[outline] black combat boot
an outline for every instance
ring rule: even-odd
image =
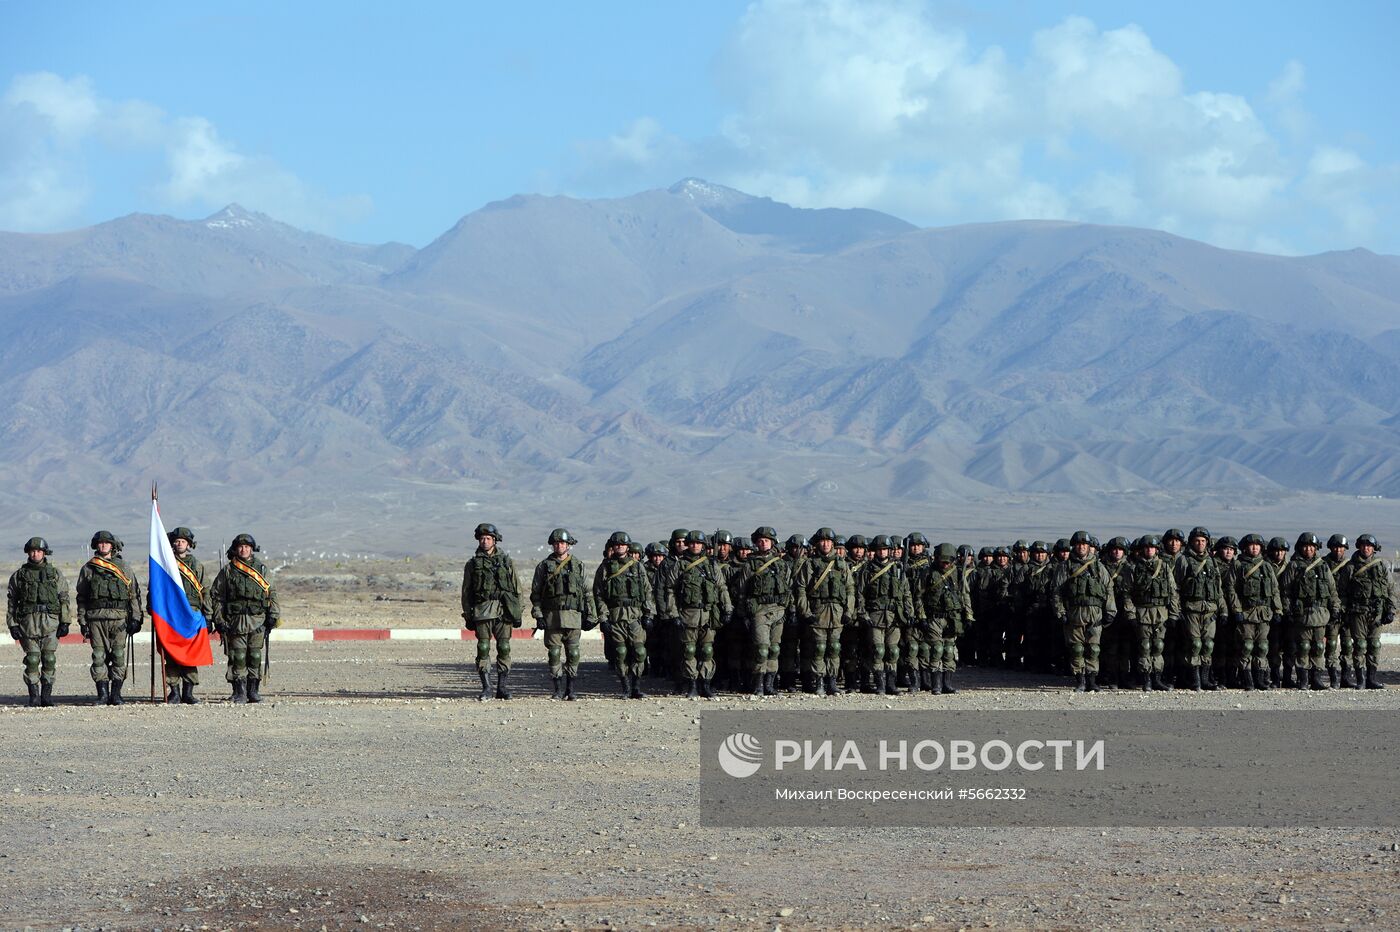
[[[713,699],[714,695],[711,683],[711,679],[702,677],[699,681],[698,685],[698,689],[700,696],[706,699]]]
[[[828,675],[825,679],[825,688],[828,695],[835,696],[840,694],[837,687],[836,678],[834,675]]]
[[[1203,664],[1199,667],[1202,688],[1207,691],[1216,691],[1219,687],[1219,683],[1215,680],[1213,667],[1209,664]]]
[[[897,671],[896,686],[904,688],[912,688],[911,672],[909,668],[901,668]]]
[[[487,701],[491,696],[492,690],[492,686],[489,675],[489,671],[485,670],[479,670],[478,673],[481,685],[480,691],[477,697],[477,701]]]
[[[232,682],[232,702],[239,704],[243,704],[247,702],[243,680],[236,680]]]
[[[697,686],[698,685],[697,680],[691,679],[689,682],[689,689],[686,698],[692,700],[700,698]]]
[[[952,671],[943,671],[941,675],[941,693],[946,694],[953,694],[959,691],[951,684],[951,677]]]
[[[194,684],[188,681],[184,681],[180,688],[180,702],[183,704],[196,704],[200,701],[194,695]]]
[[[1157,683],[1156,688],[1160,691],[1172,691],[1173,687],[1172,684],[1168,683],[1162,673],[1157,673]]]
[[[42,681],[40,691],[40,698],[39,703],[41,707],[51,707],[55,705],[52,695],[52,682],[46,681]]]
[[[942,693],[943,681],[943,675],[942,671],[920,671],[921,679],[927,678],[928,683],[927,690],[931,693],[936,695]]]
[[[1378,678],[1377,669],[1375,665],[1368,664],[1366,673],[1365,688],[1370,689],[1381,689],[1385,688],[1385,684],[1381,683]]]
[[[124,704],[124,700],[122,696],[122,690],[124,681],[120,679],[115,679],[110,682],[108,703],[113,706],[119,706]]]
[[[1311,672],[1311,689],[1317,691],[1322,691],[1329,690],[1330,687],[1322,669],[1314,668]]]
[[[825,696],[826,694],[822,677],[814,674],[810,676],[808,681],[809,687],[806,691],[818,696]]]
[[[1301,690],[1305,690],[1309,688],[1309,676],[1307,668],[1298,667],[1294,677],[1294,688]]]
[[[1298,671],[1295,665],[1290,664],[1284,667],[1281,680],[1282,684],[1285,688],[1306,688],[1306,676],[1297,676]],[[1300,679],[1302,683],[1300,686]]]
[[[181,702],[181,684],[178,682],[169,683],[169,688],[165,700],[167,704],[175,704]]]
[[[574,687],[575,675],[566,673],[565,676],[565,684],[564,701],[576,701],[576,697],[574,691]]]
[[[1328,667],[1327,671],[1329,686],[1332,689],[1336,689],[1340,688],[1339,670],[1335,667]]]
[[[1247,667],[1240,667],[1235,673],[1238,688],[1248,691],[1253,691],[1256,687],[1255,680],[1252,671]]]
[[[39,684],[27,684],[28,696],[27,707],[39,707]]]
[[[1086,674],[1081,672],[1076,677],[1076,685],[1074,688],[1075,693],[1082,693],[1087,691],[1087,679]]]
[[[1268,669],[1262,665],[1254,666],[1253,673],[1253,678],[1255,689],[1262,691],[1266,691],[1272,688],[1272,685]]]
[[[882,695],[886,694],[886,676],[884,670],[880,669],[873,672],[874,688],[874,693],[878,695]]]
[[[752,677],[753,683],[751,693],[752,696],[759,697],[765,695],[767,684],[767,674],[761,672],[756,674]]]
[[[896,684],[896,672],[892,669],[885,671],[885,684],[884,695],[899,695],[900,692]]]
[[[250,675],[247,679],[247,701],[250,703],[258,703],[262,701],[259,691],[260,679]]]
[[[1201,672],[1201,667],[1198,665],[1192,667],[1192,673],[1190,687],[1193,691],[1198,692],[1202,691],[1203,687]]]
[[[1358,688],[1359,684],[1359,676],[1354,676],[1353,671],[1350,665],[1344,664],[1341,668],[1341,686],[1347,688]]]
[[[765,696],[775,696],[779,693],[778,686],[778,672],[771,672],[766,674],[766,682],[764,692]]]
[[[558,676],[552,677],[553,687],[553,692],[549,698],[552,700],[559,700],[563,698],[562,683],[562,678]]]
[[[1148,692],[1152,690],[1153,686],[1152,680],[1154,675],[1144,672],[1140,676],[1140,690],[1144,692]]]
[[[635,674],[630,677],[630,699],[642,699],[647,698],[647,694],[643,692],[640,685],[641,681],[641,676]]]
[[[108,682],[104,680],[96,682],[96,698],[93,704],[99,706],[108,704],[109,700],[109,691]]]
[[[509,670],[501,670],[497,675],[495,691],[495,697],[502,700],[508,700],[512,699],[512,694],[508,686]]]
[[[1097,672],[1088,672],[1085,674],[1086,678],[1086,691],[1091,692],[1099,692],[1099,686],[1097,682]]]
[[[1269,662],[1269,675],[1271,686],[1277,686],[1282,685],[1282,667],[1281,662]]]

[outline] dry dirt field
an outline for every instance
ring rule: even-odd
[[[827,928],[1393,928],[1400,924],[1400,829],[1277,829],[712,829],[697,825],[698,722],[708,709],[838,707],[856,709],[1269,708],[1400,709],[1400,654],[1388,648],[1384,691],[1073,695],[1057,679],[967,670],[956,697],[873,697],[623,701],[615,698],[598,642],[586,642],[581,702],[550,702],[540,642],[515,641],[515,701],[473,702],[470,641],[276,643],[267,703],[253,707],[228,704],[221,662],[205,674],[201,706],[92,708],[85,646],[61,647],[56,709],[23,709],[17,649],[0,654],[0,739],[5,761],[0,789],[0,928]],[[450,622],[453,591],[366,588],[341,594],[286,585],[289,621],[393,627]],[[136,690],[147,683],[144,656]]]

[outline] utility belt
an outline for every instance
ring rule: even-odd
[[[58,607],[44,603],[33,603],[26,605],[21,604],[16,607],[19,614],[58,614]]]
[[[85,603],[86,610],[109,610],[126,608],[129,603],[125,600],[90,600]]]
[[[1145,608],[1157,608],[1166,607],[1168,603],[1164,600],[1146,601],[1141,601],[1133,600],[1138,607]]]
[[[226,613],[232,616],[254,616],[262,614],[266,611],[266,607],[260,603],[240,600],[228,602],[225,609]]]
[[[810,601],[821,604],[844,604],[845,600],[844,597],[839,597],[822,596],[818,597],[813,597]]]
[[[630,608],[637,607],[644,604],[636,599],[626,598],[620,598],[622,599],[608,600],[607,604],[613,608]]]

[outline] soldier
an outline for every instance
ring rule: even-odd
[[[261,551],[251,534],[239,533],[233,540],[226,554],[229,562],[217,574],[211,592],[213,623],[222,639],[227,660],[226,678],[232,686],[232,701],[236,703],[256,703],[262,701],[259,691],[265,642],[271,631],[280,625],[280,607],[265,564],[252,555]]]
[[[1019,670],[1025,668],[1027,657],[1027,618],[1024,600],[1025,580],[1032,567],[1030,545],[1024,540],[1017,540],[1012,546],[1012,561],[1008,578],[1007,608],[1006,666]]]
[[[1280,590],[1285,612],[1295,633],[1297,648],[1297,666],[1296,689],[1326,690],[1331,687],[1323,675],[1325,660],[1325,629],[1331,617],[1341,613],[1341,606],[1332,574],[1317,553],[1320,542],[1316,535],[1306,532],[1297,537],[1292,558],[1280,578]]]
[[[732,617],[733,607],[722,571],[705,551],[706,534],[694,529],[687,536],[688,553],[680,566],[680,573],[673,586],[673,598],[678,609],[683,640],[684,677],[688,684],[687,698],[713,698],[711,682],[714,673],[713,644],[716,629],[729,623]]]
[[[1363,688],[1362,670],[1364,662],[1364,688],[1381,689],[1384,685],[1377,679],[1377,671],[1381,628],[1393,621],[1397,607],[1389,566],[1378,555],[1379,545],[1375,537],[1369,533],[1360,535],[1356,541],[1356,551],[1343,571],[1340,581],[1340,597],[1345,609],[1346,620],[1342,638],[1344,672],[1349,655],[1353,679],[1342,684],[1357,689]]]
[[[1126,556],[1128,541],[1121,535],[1109,540],[1102,548],[1102,562],[1111,579],[1118,611],[1112,618],[1106,617],[1100,640],[1100,671],[1104,678],[1104,685],[1115,689],[1127,685],[1130,676],[1131,660],[1136,648],[1136,638],[1126,610],[1131,603],[1131,588],[1132,566]]]
[[[513,630],[522,626],[519,579],[511,557],[498,548],[502,538],[494,523],[480,523],[475,529],[476,551],[464,566],[461,594],[462,616],[466,627],[474,632],[476,639],[476,667],[481,683],[478,701],[486,701],[493,693],[490,678],[491,645],[494,639],[496,651],[494,696],[507,701],[513,697],[508,684],[511,665],[511,640]]]
[[[90,544],[94,554],[78,573],[74,591],[79,631],[91,644],[91,673],[96,689],[96,705],[121,705],[127,661],[127,636],[141,629],[143,616],[138,580],[120,555],[118,539],[109,531],[102,530],[93,535]]]
[[[571,552],[571,547],[578,542],[565,528],[555,528],[547,538],[552,552],[535,567],[531,589],[532,616],[545,644],[553,685],[552,700],[575,701],[574,682],[578,675],[581,631],[595,628],[593,598],[589,590],[585,566]]]
[[[1231,682],[1240,666],[1241,638],[1232,612],[1228,610],[1228,597],[1232,583],[1231,579],[1238,551],[1237,541],[1231,536],[1226,535],[1217,539],[1214,548],[1214,556],[1219,567],[1223,586],[1227,599],[1227,614],[1217,630],[1210,677],[1211,683],[1221,686],[1240,686],[1239,681]]]
[[[902,629],[917,618],[905,566],[893,558],[893,542],[888,535],[878,535],[872,542],[874,558],[863,563],[854,573],[857,609],[866,643],[862,652],[867,661],[866,674],[873,678],[874,694],[897,695],[896,681]]]
[[[907,538],[906,574],[911,590],[911,599],[915,607],[915,615],[905,623],[902,644],[894,686],[909,688],[911,693],[920,691],[922,682],[931,682],[932,667],[929,643],[919,622],[920,607],[922,600],[922,590],[933,567],[932,556],[928,553],[929,539],[921,532],[910,532]]]
[[[710,688],[744,688],[739,678],[741,661],[745,660],[749,651],[749,638],[742,619],[736,611],[725,624],[716,627],[713,640],[714,674]],[[732,576],[738,571],[734,557],[737,539],[729,530],[719,529],[709,540],[710,550],[723,583],[729,592],[731,604],[737,606],[733,598],[735,592]]]
[[[1226,594],[1232,629],[1238,633],[1240,647],[1237,661],[1239,681],[1243,688],[1264,690],[1271,687],[1266,665],[1268,657],[1269,629],[1281,618],[1283,609],[1276,571],[1262,555],[1264,541],[1260,535],[1252,533],[1242,539],[1243,555],[1236,561],[1227,579]]]
[[[1340,574],[1347,564],[1348,540],[1343,534],[1332,534],[1327,543],[1328,554],[1324,556],[1324,562],[1331,573],[1343,605],[1343,611],[1331,617],[1326,628],[1325,641],[1325,652],[1326,666],[1330,687],[1335,690],[1341,687],[1340,673],[1346,673],[1345,669],[1339,670],[1339,659],[1344,669],[1348,658],[1342,655],[1340,648],[1343,624],[1346,613],[1346,606],[1340,583]]]
[[[1088,531],[1079,530],[1070,537],[1071,555],[1052,592],[1052,604],[1055,615],[1065,633],[1065,642],[1070,656],[1071,672],[1077,677],[1076,692],[1098,691],[1097,681],[1101,629],[1107,620],[1117,616],[1118,610],[1113,583],[1108,571],[1098,560]]]
[[[192,552],[196,545],[194,534],[190,528],[181,526],[167,533],[179,570],[184,594],[191,609],[208,621],[212,616],[205,568]],[[198,683],[198,668],[183,666],[165,655],[164,660],[165,682],[168,692],[164,701],[171,703],[195,704],[199,701],[194,697],[194,688]],[[147,612],[150,609],[148,592]]]
[[[28,692],[28,706],[53,707],[52,692],[56,669],[56,654],[58,639],[69,634],[70,612],[68,587],[61,570],[46,558],[53,553],[44,537],[32,537],[23,546],[28,560],[9,577],[6,621],[11,635],[24,651],[24,679]]]
[[[821,527],[811,539],[816,552],[801,565],[795,583],[795,608],[803,628],[804,652],[807,656],[804,671],[806,690],[817,695],[836,694],[835,678],[840,666],[840,634],[842,626],[855,620],[855,588],[848,564],[835,551],[835,534],[829,527]]]
[[[922,604],[916,607],[917,621],[928,644],[932,670],[926,672],[928,683],[919,685],[935,694],[957,692],[951,681],[951,675],[956,669],[956,638],[971,625],[974,617],[970,590],[958,566],[956,549],[951,543],[941,543],[935,548],[934,565],[922,584]]]
[[[1188,547],[1178,558],[1175,569],[1175,577],[1182,606],[1184,645],[1186,649],[1185,669],[1191,688],[1195,691],[1216,689],[1216,684],[1209,677],[1217,625],[1225,619],[1227,608],[1219,565],[1208,552],[1210,533],[1202,527],[1195,527],[1188,537]]]
[[[857,688],[866,693],[874,692],[871,677],[871,659],[868,654],[866,632],[864,625],[858,621],[842,627],[840,649],[842,682],[846,693],[854,692]],[[847,560],[853,580],[857,580],[859,572],[869,559],[870,539],[861,534],[852,534],[847,539]]]
[[[779,651],[783,636],[784,622],[793,602],[791,565],[776,548],[777,536],[773,527],[761,526],[754,530],[752,537],[755,548],[744,561],[735,577],[738,596],[733,602],[743,616],[749,632],[752,649],[753,696],[772,696],[777,694]]]
[[[671,604],[670,585],[670,560],[667,543],[659,541],[646,545],[645,550],[646,560],[645,565],[651,588],[655,616],[647,638],[647,659],[651,674],[661,679],[674,678],[674,673],[668,666],[668,660],[664,653],[666,632],[674,630],[675,607]]]
[[[1164,676],[1164,655],[1166,631],[1179,622],[1180,606],[1174,575],[1168,562],[1159,555],[1160,540],[1153,535],[1145,535],[1138,540],[1138,558],[1130,567],[1129,605],[1125,607],[1127,616],[1135,628],[1142,691],[1169,691],[1173,688]]]
[[[800,670],[803,665],[803,648],[800,625],[797,617],[795,598],[790,604],[783,627],[779,658],[780,684],[785,691],[792,692],[797,688]],[[808,540],[800,534],[793,534],[785,542],[784,560],[788,563],[789,575],[795,585],[799,569],[807,559]]]
[[[1273,621],[1268,631],[1268,652],[1271,685],[1291,688],[1295,686],[1294,673],[1296,662],[1296,645],[1292,629],[1286,613]],[[1289,547],[1285,539],[1277,536],[1269,540],[1266,551],[1266,559],[1281,583],[1282,574],[1287,564]]]
[[[1062,634],[1057,628],[1052,606],[1052,592],[1057,574],[1056,565],[1050,559],[1050,545],[1044,540],[1035,540],[1030,547],[1031,561],[1022,581],[1020,600],[1025,617],[1028,666],[1039,672],[1046,673],[1053,671],[1057,643],[1062,642]]]
[[[656,615],[652,588],[646,572],[639,560],[631,553],[631,540],[625,531],[616,531],[609,537],[605,559],[595,574],[593,592],[605,637],[613,643],[614,655],[620,671],[625,698],[641,699],[646,697],[639,686],[646,660],[646,638]]]

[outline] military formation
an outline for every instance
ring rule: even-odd
[[[958,668],[974,666],[1066,675],[1077,693],[1128,687],[1148,691],[1384,688],[1377,675],[1381,629],[1395,619],[1393,576],[1374,536],[1317,538],[1216,537],[1203,527],[1100,542],[1083,529],[1064,539],[988,547],[931,543],[922,533],[841,536],[828,527],[781,541],[773,527],[760,526],[749,537],[679,528],[665,541],[642,544],[621,530],[608,537],[602,562],[590,574],[565,527],[548,534],[549,555],[535,566],[528,590],[529,615],[546,648],[553,700],[572,701],[579,690],[581,632],[601,628],[607,664],[623,698],[645,698],[644,685],[696,700],[723,690],[761,697],[801,691],[815,695],[955,693]],[[182,526],[169,533],[188,603],[221,635],[232,701],[258,703],[267,671],[267,640],[282,618],[272,580],[251,535],[236,535],[212,584],[195,554],[194,533]],[[73,593],[78,629],[90,645],[97,704],[120,705],[131,659],[130,640],[151,610],[114,534],[100,530],[91,539],[92,555],[79,571]],[[477,550],[463,567],[462,621],[475,635],[479,699],[511,699],[511,636],[525,619],[520,578],[495,524],[476,527]],[[57,644],[73,624],[69,588],[43,537],[25,542],[26,560],[8,580],[7,625],[24,652],[24,679],[31,706],[52,706]],[[198,670],[164,659],[165,702],[194,704]]]
[[[1131,687],[1142,691],[1384,688],[1377,676],[1380,629],[1393,621],[1396,607],[1391,571],[1373,535],[1330,537],[1325,553],[1317,536],[1303,532],[1291,546],[1282,538],[1214,536],[1203,527],[1101,543],[1086,530],[1053,542],[1020,540],[1008,547],[932,546],[923,533],[840,536],[827,527],[782,541],[771,526],[739,538],[727,531],[673,530],[668,541],[641,544],[621,530],[608,537],[603,561],[591,575],[571,550],[578,541],[563,527],[549,534],[550,556],[536,566],[529,590],[532,617],[547,646],[554,700],[575,698],[580,632],[601,627],[608,664],[624,697],[643,698],[643,678],[650,676],[678,695],[710,698],[720,689],[766,697],[800,690],[815,695],[953,693],[960,664],[1067,675],[1078,693]],[[519,627],[518,582],[494,524],[477,526],[478,552],[466,565],[462,593],[463,619],[477,630],[481,698],[509,698],[509,629],[481,627],[485,618]],[[497,643],[496,688],[490,686],[489,649]]]
[[[53,551],[43,537],[32,537],[24,545],[26,560],[9,578],[7,597],[7,627],[24,652],[24,678],[29,706],[52,707],[58,639],[70,633],[74,612],[81,634],[91,645],[91,672],[98,705],[123,705],[123,687],[133,661],[130,638],[141,629],[151,606],[142,603],[140,582],[122,556],[123,542],[105,529],[94,534],[90,543],[93,555],[80,567],[71,596],[65,575],[49,558]],[[188,527],[178,527],[167,535],[180,568],[181,580],[189,606],[208,620],[208,627],[220,634],[227,660],[226,673],[234,703],[259,702],[268,633],[280,624],[280,609],[267,567],[255,555],[260,549],[251,534],[237,534],[227,551],[226,560],[210,585],[205,566],[194,556],[195,536]],[[167,703],[196,704],[197,670],[162,657]]]

